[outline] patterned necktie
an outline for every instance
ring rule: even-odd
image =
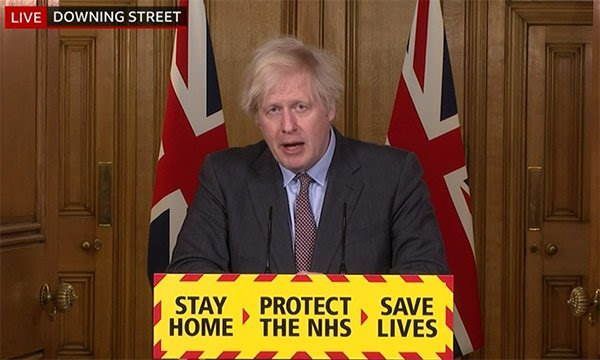
[[[313,180],[308,174],[303,173],[296,176],[300,183],[300,190],[296,199],[294,216],[295,224],[295,256],[296,268],[298,272],[304,272],[309,271],[311,263],[314,246],[316,238],[316,224],[310,203],[309,194],[309,185]]]

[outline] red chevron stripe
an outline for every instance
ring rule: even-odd
[[[277,276],[277,274],[260,274],[253,280],[256,282],[269,282],[274,280]]]
[[[291,282],[312,282],[312,280],[309,275],[303,274],[296,274],[291,280]]]
[[[239,274],[222,274],[217,280],[217,282],[233,282],[237,280],[239,276]]]
[[[453,328],[453,309],[446,307],[446,324],[448,328],[452,330]]]
[[[327,274],[326,276],[328,277],[330,281],[335,282],[349,282],[349,280],[345,275],[341,274]]]
[[[153,277],[153,286],[156,287],[161,280],[166,276],[166,274],[160,273],[155,273]]]
[[[293,360],[310,360],[312,359],[308,353],[307,352],[299,351],[300,352],[296,352],[291,358]]]
[[[153,359],[162,359],[163,357],[166,353],[166,351],[162,351],[161,345],[161,341],[160,341],[154,345],[153,348]]]
[[[186,274],[179,280],[182,282],[194,282],[199,280],[203,275],[204,274]]]
[[[452,275],[438,275],[439,279],[444,282],[449,289],[450,291],[454,292],[454,276]]]
[[[344,352],[326,352],[326,355],[332,360],[347,360],[349,359]]]
[[[440,358],[442,360],[451,360],[454,358],[452,349],[450,349],[447,345],[444,353],[436,353]]]
[[[217,359],[221,360],[232,359],[236,359],[236,358],[240,353],[240,351],[225,351],[221,353]]]
[[[400,275],[400,276],[405,282],[412,283],[421,283],[423,282],[422,278],[418,275]]]
[[[276,354],[277,356],[277,351],[261,351],[253,358],[258,359],[271,359],[275,357]]]
[[[161,312],[162,305],[161,307],[162,302],[160,302],[156,304],[153,309],[153,325],[156,326],[157,324],[161,319],[162,311]]]
[[[203,352],[204,351],[186,351],[181,357],[181,359],[187,359],[185,360],[195,359],[199,359]]]
[[[386,282],[385,278],[381,275],[375,274],[366,274],[362,276],[369,282]]]
[[[400,352],[400,355],[406,360],[423,360],[423,359],[418,353],[414,352]]]
[[[254,359],[273,359],[273,357],[278,353],[275,351],[261,351],[256,355]]]
[[[363,352],[363,355],[369,360],[385,360],[385,357],[379,352]]]

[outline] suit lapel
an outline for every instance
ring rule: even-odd
[[[345,202],[347,209],[347,221],[351,217],[364,185],[358,174],[360,165],[343,137],[336,130],[336,150],[328,174],[327,187],[317,233],[317,238],[313,255],[313,260],[311,271],[324,273],[331,272],[335,273],[339,270],[329,268],[336,253],[341,250],[342,227],[343,221],[343,207]]]
[[[273,271],[279,273],[296,273],[295,265],[293,255],[290,228],[289,210],[288,205],[287,194],[282,184],[282,176],[276,162],[266,146],[263,152],[256,160],[253,165],[255,172],[254,176],[250,177],[248,181],[248,189],[256,215],[266,243],[267,235],[269,207],[273,207],[272,231],[271,246],[271,262]]]

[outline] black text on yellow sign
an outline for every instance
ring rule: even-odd
[[[155,277],[154,322],[154,358],[190,357],[213,358],[221,357],[238,358],[268,357],[273,358],[290,358],[299,354],[313,358],[403,358],[402,354],[418,354],[424,358],[452,358],[452,276],[350,275],[300,275],[174,274]]]

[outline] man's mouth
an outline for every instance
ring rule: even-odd
[[[299,152],[302,148],[304,144],[304,142],[291,142],[287,143],[282,143],[282,148],[285,153],[292,154]]]

